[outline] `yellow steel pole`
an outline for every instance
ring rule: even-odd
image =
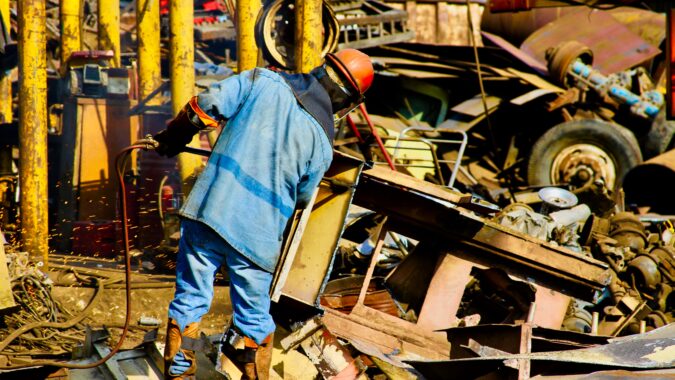
[[[170,19],[171,79],[172,111],[175,116],[184,106],[194,94],[195,77],[194,73],[193,0],[170,0]],[[183,191],[186,195],[190,191],[190,186],[187,181],[201,165],[201,158],[193,154],[183,153],[178,156],[179,173],[183,184]],[[189,146],[199,147],[199,136],[196,134]]]
[[[11,80],[9,73],[0,71],[0,123],[11,123],[13,118],[12,113],[12,103]],[[5,26],[10,26],[10,7],[9,0],[0,0],[0,12]]]
[[[46,23],[45,0],[18,0],[19,31],[18,35],[19,55],[19,133],[20,161],[19,174],[21,182],[20,200],[23,247],[34,260],[41,260],[46,265],[48,261],[47,146],[47,103],[46,44]]]
[[[145,101],[148,96],[161,85],[160,38],[160,17],[159,0],[137,0],[136,18],[137,22],[138,60],[139,82],[139,91],[140,99]],[[159,103],[159,97],[156,96],[153,100],[149,101],[148,104],[154,105]]]
[[[296,14],[295,53],[296,71],[307,73],[320,64],[323,39],[322,30],[322,0],[296,0]]]
[[[81,27],[80,16],[81,18],[80,0],[61,0],[60,6],[61,28],[61,74],[66,74],[67,62],[70,56],[73,52],[81,50]]]
[[[237,38],[237,56],[238,72],[256,68],[258,59],[258,49],[255,40],[255,22],[258,14],[261,8],[261,0],[238,0],[236,3],[236,16]]]
[[[113,67],[120,67],[120,5],[119,0],[99,0],[98,5],[98,31],[99,49],[104,50],[112,50],[114,54],[114,58],[112,63]]]

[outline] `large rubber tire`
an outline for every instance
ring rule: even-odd
[[[563,177],[552,173],[554,164],[558,168],[561,156],[571,155],[570,150],[577,146],[586,147],[589,151],[596,150],[604,155],[602,162],[606,162],[606,167],[611,166],[615,177],[611,184],[606,182],[609,189],[616,190],[620,188],[624,177],[629,170],[642,162],[642,155],[637,141],[633,133],[624,127],[599,120],[589,119],[585,120],[574,120],[557,125],[546,132],[537,140],[532,149],[528,163],[528,182],[532,185],[552,185],[559,181],[554,177]],[[554,173],[561,173],[559,170]],[[569,166],[559,165],[563,167]]]

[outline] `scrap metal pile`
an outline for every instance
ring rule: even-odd
[[[386,373],[411,378],[443,379],[449,371],[460,371],[469,379],[492,373],[497,377],[576,374],[609,369],[626,370],[671,368],[675,363],[671,356],[648,356],[662,349],[671,350],[675,342],[671,330],[656,329],[673,322],[672,271],[674,261],[669,231],[658,218],[645,227],[634,213],[618,212],[608,197],[588,196],[588,192],[577,195],[588,202],[572,207],[577,196],[559,188],[545,188],[541,195],[544,202],[533,207],[517,203],[503,209],[472,197],[383,168],[366,168],[359,174],[362,164],[338,153],[328,175],[331,180],[322,183],[315,208],[294,256],[285,251],[283,258],[294,261],[278,301],[284,306],[274,314],[281,321],[295,321],[286,327],[294,331],[281,345],[286,350],[300,346],[326,378],[344,372]],[[657,348],[633,355],[617,355],[613,343],[623,347],[651,344]],[[302,303],[311,308],[318,302],[324,311],[304,322]],[[625,340],[610,341],[614,336],[653,331],[655,335],[648,334]],[[335,244],[331,238],[320,240],[340,231],[345,226],[334,257]],[[339,352],[341,361],[326,352]]]
[[[351,115],[339,125],[333,164],[320,185],[314,206],[292,220],[272,285],[273,312],[276,322],[291,333],[280,342],[283,351],[301,350],[324,379],[337,376],[446,379],[451,372],[473,379],[485,375],[500,378],[577,374],[599,371],[673,370],[675,341],[675,232],[672,215],[644,214],[645,198],[623,191],[624,181],[646,159],[673,175],[672,164],[661,164],[664,151],[672,155],[674,126],[663,115],[661,55],[664,15],[634,8],[609,11],[577,9],[530,33],[518,43],[484,31],[473,46],[441,46],[409,42],[415,35],[408,27],[408,13],[385,1],[364,0],[324,2],[324,53],[340,47],[367,48],[378,74],[361,115]],[[86,309],[75,315],[52,298],[49,279],[18,256],[11,256],[9,265],[14,312],[6,314],[0,336],[0,359],[21,365],[22,357],[86,357],[93,334],[82,332],[84,315],[99,299],[98,292]],[[230,63],[228,50],[235,35],[232,1],[207,1],[196,4],[195,29],[198,63]],[[279,0],[266,3],[256,25],[256,36],[264,56],[272,66],[293,70],[295,4]],[[145,250],[143,270],[174,270],[179,223],[172,203],[172,212],[160,216],[165,237],[161,248]],[[11,155],[4,154],[0,176],[0,222],[10,227],[18,177],[11,168]],[[100,290],[118,280],[72,273],[73,281]],[[86,32],[95,25],[93,2],[85,2]],[[51,39],[59,38],[54,6],[48,11]],[[161,215],[166,179],[161,180],[157,206]],[[668,192],[658,192],[660,204],[672,208]],[[130,5],[122,17],[128,25],[135,25]],[[639,176],[633,188],[648,194]],[[615,39],[603,45],[608,29]]]

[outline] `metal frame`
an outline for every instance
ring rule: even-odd
[[[450,178],[445,186],[454,189],[457,174],[460,169],[461,161],[468,143],[468,136],[465,131],[445,128],[436,129],[417,126],[414,126],[403,129],[397,137],[389,136],[381,136],[385,140],[394,140],[394,145],[393,152],[391,157],[396,167],[406,167],[427,168],[436,170],[437,176],[441,183],[445,183],[441,171],[441,164],[453,164],[452,172]],[[402,141],[406,141],[419,142],[427,145],[432,157],[430,164],[424,165],[429,161],[422,159],[414,159],[414,161],[421,161],[420,164],[412,164],[396,163],[401,151],[412,150],[426,150],[422,148],[400,146]],[[436,153],[436,144],[460,144],[456,160],[451,160],[439,159]],[[438,138],[414,137],[405,137],[411,131],[450,133],[461,134],[461,140],[455,140]],[[376,164],[386,164],[386,162],[376,162]]]

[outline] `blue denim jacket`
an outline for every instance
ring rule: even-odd
[[[243,255],[268,272],[273,272],[279,256],[284,229],[297,204],[306,204],[332,160],[332,143],[318,122],[298,102],[287,82],[278,73],[258,68],[226,79],[210,86],[208,90],[198,95],[198,104],[211,118],[227,121],[203,172],[198,179],[181,211],[181,216],[207,224]]]

